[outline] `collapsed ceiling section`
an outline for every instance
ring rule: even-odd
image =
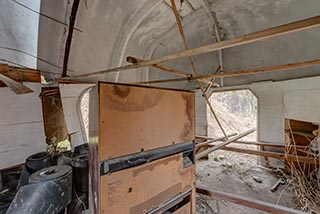
[[[184,51],[183,43],[179,34],[172,8],[169,0],[136,0],[128,1],[124,0],[114,1],[92,0],[82,0],[79,5],[72,39],[67,74],[73,76],[103,70],[127,64],[126,57],[131,56],[145,60]],[[194,48],[214,43],[220,40],[226,40],[246,34],[304,19],[319,15],[320,6],[317,0],[311,0],[307,3],[297,0],[278,0],[271,2],[251,0],[185,0],[181,8],[180,0],[176,0],[177,7],[190,48]],[[320,53],[316,45],[320,38],[320,28],[315,28],[253,43],[210,53],[194,56],[195,65],[200,74],[205,75],[214,73],[222,67],[225,72],[300,62],[320,58]],[[47,74],[47,77],[52,78],[61,75],[66,40],[69,27],[40,15],[38,57],[45,60],[38,61],[39,70],[54,72],[57,76]],[[320,75],[319,66],[265,74],[259,74],[240,77],[225,78],[223,82],[225,86],[247,84],[260,81],[281,80]],[[177,78],[175,75],[151,68],[144,67],[136,69],[93,76],[85,80],[96,80],[126,82],[133,82],[160,79]],[[41,13],[68,24],[73,2],[48,0],[41,3]],[[186,58],[162,63],[162,64],[188,73],[192,73],[191,65]],[[196,82],[186,82],[170,83],[170,87],[176,87],[189,89],[197,87]],[[220,80],[216,81],[221,84]]]

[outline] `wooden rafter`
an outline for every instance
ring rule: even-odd
[[[14,93],[19,94],[25,94],[33,92],[33,90],[25,86],[21,83],[14,80],[2,74],[0,74],[0,80],[6,84]]]
[[[40,71],[38,70],[33,69],[23,68],[18,67],[10,66],[7,64],[0,64],[0,73],[18,82],[41,82],[41,78]],[[6,83],[5,85],[1,80],[0,82],[0,87],[6,87]]]
[[[194,76],[191,74],[186,72],[180,71],[176,69],[171,68],[158,64],[154,64],[149,66],[163,71],[165,71],[171,73],[172,73],[179,76],[188,77],[188,78]],[[136,63],[143,62],[143,60],[130,56],[127,57],[127,62],[132,63]]]
[[[203,46],[193,49],[187,50],[177,53],[161,57],[148,60],[142,62],[118,67],[100,71],[74,76],[72,77],[75,78],[86,77],[96,75],[126,70],[147,66],[177,59],[206,53],[224,49],[238,46],[279,36],[312,28],[320,26],[320,16],[317,16],[310,18],[271,28],[253,33],[215,43],[208,45]]]
[[[154,64],[154,65],[149,66],[159,70],[174,74],[179,76],[183,76],[184,77],[189,78],[193,77],[193,75],[189,73],[172,68],[158,64]],[[127,62],[133,63],[137,63],[143,61],[143,60],[130,56],[127,57]],[[200,81],[205,83],[210,84],[212,85],[210,81],[209,81],[205,79],[202,79],[198,81]],[[219,87],[219,84],[215,83],[213,83],[213,85],[218,87]]]
[[[273,66],[266,67],[260,68],[243,70],[230,72],[218,73],[219,74],[205,75],[195,76],[188,78],[179,78],[162,80],[158,80],[141,82],[137,82],[136,84],[148,84],[165,83],[174,82],[196,80],[203,79],[207,79],[225,77],[232,77],[248,75],[263,73],[278,71],[281,71],[291,69],[306,67],[318,65],[320,65],[320,59],[315,59],[317,60],[306,61],[288,64]]]

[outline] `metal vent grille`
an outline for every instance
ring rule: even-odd
[[[182,158],[179,156],[172,156],[172,157],[164,159],[165,160],[158,161],[144,166],[134,170],[132,173],[133,177],[135,177],[139,175],[141,173],[145,171],[150,171],[154,170],[155,167],[162,165],[167,165],[169,162],[174,161],[178,161]]]
[[[130,214],[142,214],[147,212],[155,208],[167,200],[173,197],[180,192],[181,192],[182,187],[182,183],[180,182],[155,196],[137,205],[130,208]]]

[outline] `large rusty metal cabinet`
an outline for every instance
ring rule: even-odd
[[[99,82],[90,93],[89,124],[90,192],[89,201],[90,213],[124,214],[161,213],[195,214],[195,176],[194,153],[195,118],[194,93],[187,91],[109,83]]]

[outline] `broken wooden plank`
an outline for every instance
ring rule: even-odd
[[[2,74],[18,82],[36,82],[40,83],[41,82],[41,78],[40,71],[38,70],[25,68],[21,68],[12,66],[10,66],[7,64],[0,64],[0,74]],[[0,87],[6,87],[6,86],[1,80],[0,83]]]
[[[231,143],[232,144],[237,144],[248,145],[263,146],[267,147],[282,148],[293,148],[302,149],[306,149],[309,147],[307,146],[291,145],[289,146],[284,144],[280,144],[264,142],[246,141],[238,141],[238,140]],[[197,146],[198,144],[205,143],[209,144],[215,142],[220,141],[215,139],[203,136],[196,136],[196,138],[205,139],[209,140],[208,141],[199,143],[195,145]],[[214,146],[214,144],[211,144],[211,146]],[[234,133],[233,136],[235,135]],[[217,138],[220,139],[222,138]],[[211,141],[213,142],[210,142]]]
[[[170,68],[159,64],[154,64],[149,66],[163,71],[164,71],[175,74],[176,75],[186,77],[192,77],[192,74],[177,70],[177,69]],[[144,62],[143,61],[143,60],[130,56],[127,57],[127,62],[134,63]]]
[[[212,138],[208,141],[202,142],[195,145],[195,148],[199,148],[207,145],[211,143],[219,141],[226,140],[226,137],[219,137],[221,138],[212,139]],[[235,133],[227,135],[228,138],[235,136],[237,133]]]
[[[292,145],[290,146],[283,144],[268,143],[260,142],[244,141],[236,141],[234,142],[233,143],[233,144],[237,144],[250,145],[262,146],[266,147],[281,148],[293,148],[306,149],[309,147],[305,146],[301,146],[295,145],[297,146]]]
[[[127,70],[160,63],[173,60],[187,57],[206,53],[224,49],[238,46],[275,37],[316,27],[320,26],[320,16],[316,16],[314,17],[282,25],[264,30],[249,34],[237,37],[232,39],[226,40],[208,45],[206,45],[196,48],[157,58],[152,59],[142,62],[118,67],[95,72],[83,74],[77,76],[73,76],[73,78],[85,77],[119,71]]]
[[[25,94],[33,92],[34,91],[25,86],[21,83],[16,81],[13,79],[9,77],[2,73],[9,73],[9,66],[7,65],[2,64],[0,70],[0,80],[14,92],[14,93],[19,94]]]
[[[32,93],[33,91],[33,90],[25,86],[21,83],[17,82],[14,80],[0,73],[0,80],[6,84],[14,93],[19,95],[23,94]]]
[[[173,79],[157,80],[141,82],[137,82],[136,84],[149,84],[166,83],[173,82],[186,81],[204,79],[216,78],[225,77],[235,77],[239,76],[256,74],[263,73],[278,71],[281,71],[291,69],[306,67],[317,65],[320,65],[320,59],[315,59],[317,60],[306,61],[288,64],[273,66],[266,67],[254,69],[250,69],[237,71],[220,73],[216,74],[208,75],[195,76],[188,78],[177,78]]]
[[[249,207],[258,210],[273,214],[306,214],[306,213],[296,210],[285,207],[270,203],[262,201],[255,199],[244,197],[245,196],[236,195],[233,193],[226,193],[218,191],[209,190],[203,186],[197,184],[196,188],[196,192],[219,200],[224,200],[237,204]]]
[[[195,155],[197,160],[202,158],[206,156],[214,151],[215,151],[222,148],[231,143],[235,141],[256,131],[256,128],[253,128],[232,138],[220,144],[213,146],[213,147],[199,153]]]
[[[311,140],[315,138],[317,136],[315,136],[311,133],[306,132],[302,131],[292,131],[293,134],[299,135],[307,138],[311,138]]]
[[[320,160],[316,158],[314,158],[302,156],[293,155],[274,152],[264,151],[252,150],[239,148],[229,147],[224,147],[219,149],[222,149],[220,150],[235,152],[239,153],[248,154],[273,158],[284,160],[288,160],[298,162],[308,163],[315,164]],[[215,146],[211,147],[214,148],[214,147]]]
[[[285,125],[285,130],[288,131],[292,130],[295,131],[300,131],[312,133],[314,130],[318,130],[319,128],[319,124],[314,124],[309,122],[301,121],[297,120],[289,119],[286,118]],[[315,136],[317,136],[316,134]]]

